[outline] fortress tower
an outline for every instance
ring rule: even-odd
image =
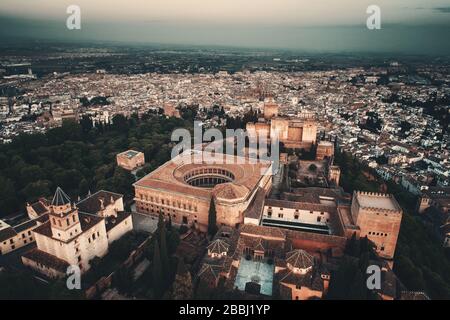
[[[278,116],[279,108],[279,107],[275,102],[273,98],[267,98],[264,104],[264,119],[269,120],[273,118]]]
[[[337,186],[339,186],[340,178],[340,170],[339,166],[330,166],[328,174],[328,178],[329,182]]]
[[[369,192],[363,192],[355,191],[353,195],[351,210],[352,217],[356,225],[360,227],[360,237],[367,237],[375,244],[377,254],[381,257],[388,260],[392,260],[394,256],[397,241],[402,217],[402,210],[393,195]]]

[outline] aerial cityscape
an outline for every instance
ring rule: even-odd
[[[0,281],[0,300],[264,300],[260,306],[242,305],[231,314],[265,315],[274,300],[450,300],[450,44],[448,40],[450,6],[443,1],[432,1],[426,5],[417,1],[379,1],[380,7],[345,0],[344,19],[317,15],[303,21],[311,27],[296,41],[291,36],[297,6],[286,0],[286,9],[278,8],[272,0],[265,4],[274,11],[257,8],[254,13],[264,18],[274,17],[264,44],[257,41],[265,34],[256,30],[255,16],[228,12],[237,2],[207,4],[202,0],[191,1],[205,8],[205,21],[181,2],[176,9],[155,0],[155,14],[140,13],[148,4],[137,0],[123,12],[134,22],[120,20],[120,5],[106,12],[124,28],[116,31],[91,2],[79,1],[78,5],[39,0],[45,10],[27,14],[25,1],[5,1],[0,7],[12,30],[0,32]],[[171,19],[184,10],[185,38],[174,33]],[[157,29],[144,34],[130,32],[144,18]],[[309,16],[324,8],[300,0]],[[365,47],[358,37],[383,32]],[[334,24],[347,30],[336,34],[325,34]],[[229,18],[234,29],[228,34],[221,23]],[[409,9],[418,13],[406,21],[401,11]],[[376,26],[379,7],[387,25]],[[202,24],[211,24],[211,31],[200,31]],[[411,23],[410,32],[396,25]],[[403,32],[414,33],[418,38],[403,37]],[[176,311],[181,315],[189,313],[188,307]],[[203,309],[193,309],[191,314],[202,315]],[[386,39],[397,44],[393,50]]]

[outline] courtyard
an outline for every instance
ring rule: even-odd
[[[258,283],[261,287],[260,293],[268,296],[272,296],[273,283],[274,265],[263,261],[246,260],[243,256],[240,261],[239,267],[235,282],[235,286],[240,290],[244,291],[247,282],[253,282]]]

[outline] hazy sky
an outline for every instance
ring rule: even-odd
[[[450,8],[450,0],[182,0],[0,0],[0,36],[74,40],[109,40],[141,42],[251,46],[290,48],[321,51],[365,51],[399,51],[403,52],[449,54]],[[82,31],[68,31],[65,27],[66,7],[72,4],[80,5],[82,17]],[[370,31],[365,28],[367,16],[366,9],[370,4],[377,4],[381,9],[382,21],[382,30]]]

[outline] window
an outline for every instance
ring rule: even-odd
[[[294,219],[298,219],[299,217],[299,215],[297,213],[295,216],[294,214]]]
[[[278,216],[279,218],[283,218],[283,214],[281,213],[279,213]]]
[[[14,239],[10,239],[10,244],[13,244],[14,243]]]
[[[25,233],[23,233],[22,236],[23,240],[26,236]]]
[[[61,228],[62,227],[61,220],[58,220],[58,224]]]
[[[317,217],[317,222],[321,222],[321,217],[319,217],[321,216]]]
[[[72,216],[73,222],[77,222],[76,221],[75,215]]]
[[[94,241],[96,238],[96,237],[95,233],[93,233],[92,238]]]
[[[81,262],[81,256],[78,256],[78,262]]]
[[[31,235],[31,231],[28,231],[28,235]]]
[[[66,220],[67,227],[68,226],[70,225],[70,221],[68,217]]]

